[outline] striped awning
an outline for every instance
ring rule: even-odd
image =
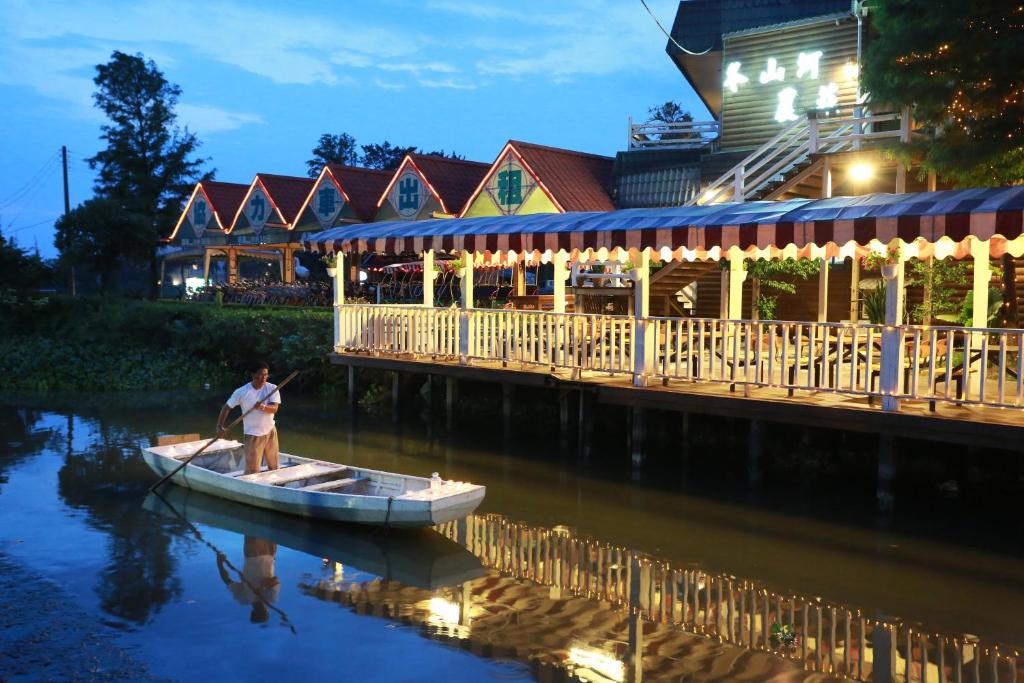
[[[349,251],[395,253],[419,253],[428,249],[446,252],[471,251],[488,260],[545,259],[560,249],[577,258],[603,260],[620,249],[632,252],[652,247],[656,258],[685,260],[716,258],[735,246],[748,255],[777,256],[848,256],[875,244],[901,240],[905,245],[916,244],[916,255],[965,256],[967,236],[992,240],[993,255],[1024,248],[1024,187],[973,189],[905,194],[876,194],[815,200],[802,199],[587,213],[544,214],[361,224],[336,227],[305,238],[304,247],[317,252]]]

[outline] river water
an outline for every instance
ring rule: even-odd
[[[222,397],[204,393],[194,395],[19,397],[0,406],[5,445],[0,455],[0,560],[13,592],[0,616],[0,680],[120,680],[374,680],[391,681],[582,680],[586,681],[819,680],[845,676],[861,680],[1024,680],[1014,649],[1024,643],[1024,570],[1020,516],[996,513],[975,499],[926,498],[898,502],[896,516],[875,516],[872,497],[852,486],[771,486],[753,493],[742,474],[716,466],[733,441],[702,441],[682,464],[673,447],[658,443],[659,455],[638,470],[618,442],[599,445],[587,461],[531,424],[519,424],[510,440],[484,421],[445,435],[424,415],[397,422],[352,417],[337,401],[289,399],[279,415],[282,451],[355,465],[483,483],[489,489],[481,510],[467,521],[420,533],[383,532],[315,524],[235,505],[169,486],[162,499],[146,494],[153,477],[137,452],[160,433],[210,432]],[[117,653],[85,657],[71,634],[84,631]]]

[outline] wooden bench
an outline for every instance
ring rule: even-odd
[[[346,469],[343,465],[331,465],[316,463],[304,463],[295,466],[245,475],[236,477],[241,480],[264,484],[281,485],[304,479],[316,477]]]
[[[354,477],[337,480],[333,480],[304,487],[298,490],[313,492],[325,492],[331,490],[350,486],[366,480],[366,477]]]

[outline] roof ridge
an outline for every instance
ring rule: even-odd
[[[507,144],[511,144],[515,146],[520,145],[557,153],[602,160],[609,160],[614,161],[614,157],[556,147],[518,140],[510,139]]]
[[[390,175],[394,173],[395,169],[379,169],[357,166],[341,164],[330,163],[325,165],[333,170],[368,172],[366,173],[386,174]]]
[[[227,186],[248,187],[252,183],[238,183],[225,181],[211,180],[201,180],[198,184],[205,185],[218,185]]]
[[[255,176],[263,178],[277,178],[291,180],[297,180],[313,182],[316,179],[303,176],[296,176],[279,174],[259,172]]]
[[[459,159],[432,154],[426,154],[414,153],[409,155],[413,160],[420,159],[427,159],[445,162],[477,166],[488,168],[492,165],[491,162],[483,162],[464,159]]]

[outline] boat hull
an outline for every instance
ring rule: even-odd
[[[463,518],[473,512],[481,503],[485,494],[485,487],[477,486],[434,500],[409,500],[396,496],[370,495],[354,495],[318,492],[252,482],[196,466],[186,466],[173,475],[169,481],[177,485],[236,502],[274,511],[311,518],[348,523],[400,527],[423,527],[432,526]],[[157,449],[143,449],[143,457],[148,466],[160,477],[166,476],[181,464],[181,460],[154,452]],[[359,471],[399,478],[427,481],[420,478],[360,469]],[[299,462],[320,462],[285,454],[281,456]]]

